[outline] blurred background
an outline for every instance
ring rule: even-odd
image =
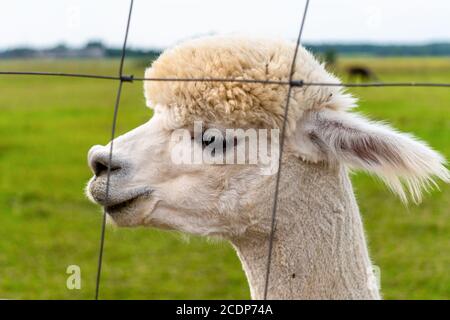
[[[91,174],[86,164],[86,154],[91,145],[108,143],[117,85],[116,81],[48,77],[0,76],[0,299],[93,299],[101,222],[101,209],[85,199],[84,187]],[[303,35],[303,43],[345,81],[417,81],[450,82],[450,2],[445,0],[399,1],[316,0],[311,2]],[[107,227],[100,299],[248,299],[250,295],[240,263],[228,243],[148,229],[118,229]],[[35,1],[16,0],[2,2],[0,12],[0,71],[28,71],[69,72],[116,75],[130,1],[47,0]],[[384,299],[450,299],[450,186],[441,184],[441,192],[434,191],[418,206],[405,206],[377,180],[359,172],[352,177],[364,222],[372,259],[381,270],[381,285]],[[184,0],[147,1],[136,0],[131,23],[125,73],[143,77],[144,68],[166,48],[184,40],[204,35],[237,33],[255,36],[296,39],[305,1],[290,0],[228,1]],[[400,88],[362,88],[349,90],[360,100],[359,111],[375,119],[386,120],[399,129],[416,135],[450,158],[450,90],[446,88]],[[152,112],[145,107],[141,82],[124,84],[118,119],[118,135],[148,120]],[[81,266],[81,290],[68,290],[66,268],[70,265]]]

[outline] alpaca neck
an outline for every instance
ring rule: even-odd
[[[306,164],[299,161],[292,161],[283,166],[278,205],[276,232],[274,237],[267,299],[378,299],[379,295],[368,254],[359,212],[345,168],[327,169],[318,165]],[[252,214],[266,217],[264,229],[256,226],[250,227],[244,236],[232,240],[247,276],[253,299],[263,299],[267,266],[269,241],[267,211],[270,212],[270,208],[262,207]]]

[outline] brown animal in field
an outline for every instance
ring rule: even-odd
[[[346,69],[346,71],[350,80],[355,79],[359,79],[363,82],[370,81],[377,81],[378,79],[374,72],[369,68],[364,66],[351,66]]]

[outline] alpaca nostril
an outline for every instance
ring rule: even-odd
[[[95,176],[99,176],[107,172],[108,166],[100,162],[95,162],[93,166],[93,168]]]
[[[109,165],[109,158],[100,158],[95,160],[92,166],[94,173],[97,177],[102,175],[107,174]],[[111,166],[111,173],[118,171],[122,168],[121,167],[113,162]]]
[[[98,177],[107,174],[110,161],[111,161],[111,173],[121,170],[122,166],[121,162],[115,159],[114,158],[110,159],[108,150],[101,146],[95,146],[88,152],[88,162],[90,167],[94,174]]]

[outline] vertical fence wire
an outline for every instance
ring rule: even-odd
[[[120,62],[119,67],[119,81],[115,103],[114,108],[111,131],[111,136],[109,154],[107,171],[106,188],[105,200],[107,203],[109,196],[110,176],[111,172],[111,168],[113,152],[113,142],[114,142],[117,118],[121,95],[123,83],[124,81],[128,81],[123,75],[124,60],[125,60],[127,42],[134,0],[130,0],[130,4],[125,33],[122,49]],[[95,300],[98,300],[99,296],[101,277],[102,266],[104,247],[105,235],[106,221],[107,213],[105,208],[104,208],[102,217],[101,230],[99,251],[98,260],[96,281],[95,294]]]
[[[264,300],[268,299],[267,298],[270,274],[273,246],[274,237],[276,230],[276,215],[277,211],[279,187],[282,168],[282,159],[285,133],[292,89],[293,76],[295,71],[296,60],[298,51],[300,44],[309,5],[309,0],[306,1],[302,18],[292,59],[289,77],[289,84],[287,92],[282,129],[280,135],[280,140],[278,166],[278,171],[277,171],[272,210],[271,227],[269,238],[268,254],[266,272],[264,290]]]

